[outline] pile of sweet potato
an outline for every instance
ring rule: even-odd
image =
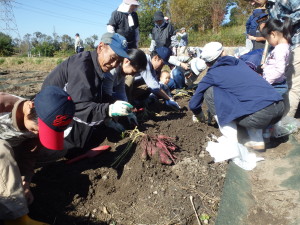
[[[142,149],[142,154],[141,159],[146,160],[150,158],[157,158],[162,164],[171,165],[173,162],[175,165],[175,161],[177,158],[174,154],[175,151],[179,149],[180,148],[171,141],[173,138],[166,136],[162,135],[152,136],[146,134],[141,137],[140,146]]]

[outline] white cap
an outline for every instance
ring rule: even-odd
[[[195,75],[196,73],[197,77],[202,71],[206,69],[207,66],[206,65],[205,61],[199,58],[195,58],[191,60],[190,63],[191,69]]]
[[[204,46],[202,50],[201,57],[205,62],[211,62],[218,58],[223,51],[224,50],[222,44],[218,42],[210,42]]]

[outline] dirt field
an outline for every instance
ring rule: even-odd
[[[112,168],[111,164],[116,156],[126,145],[128,138],[122,140],[114,134],[113,138],[109,136],[105,143],[113,146],[111,151],[91,159],[87,159],[71,165],[66,165],[64,159],[55,163],[37,169],[36,174],[33,180],[32,189],[35,199],[30,208],[30,216],[55,225],[87,224],[197,224],[196,219],[189,196],[193,196],[194,202],[198,215],[206,214],[210,217],[209,224],[214,224],[226,172],[227,163],[211,164],[212,159],[205,150],[206,143],[210,134],[219,135],[218,130],[214,127],[203,124],[194,124],[191,119],[192,113],[187,109],[189,96],[178,100],[183,109],[179,112],[170,112],[166,108],[152,107],[157,115],[141,124],[138,128],[142,132],[153,135],[161,134],[176,138],[173,142],[181,148],[175,154],[178,158],[176,164],[171,166],[162,165],[154,160],[142,161],[141,157],[142,149],[138,146],[134,148],[121,167],[117,169]],[[20,71],[8,71],[0,76],[1,80],[1,89],[17,95],[30,97],[39,91],[41,83],[48,72],[34,72],[18,70]]]
[[[198,216],[205,214],[209,216],[208,224],[214,224],[219,206],[224,180],[226,176],[227,162],[212,164],[212,159],[205,150],[206,144],[211,134],[218,136],[221,135],[216,127],[200,123],[196,124],[191,121],[192,113],[187,108],[190,97],[184,97],[177,100],[183,108],[180,112],[172,112],[158,105],[150,109],[157,114],[142,123],[138,127],[140,131],[150,135],[156,135],[161,134],[175,138],[173,142],[181,148],[175,154],[178,158],[175,165],[170,166],[162,165],[153,159],[146,161],[141,160],[142,149],[137,145],[117,170],[110,165],[124,148],[129,140],[113,133],[109,130],[103,130],[107,137],[103,144],[108,144],[112,147],[111,151],[90,159],[86,159],[70,165],[65,164],[66,158],[45,166],[37,168],[32,185],[32,190],[36,200],[30,207],[30,217],[56,225],[97,225],[104,224],[117,225],[124,224],[193,225],[198,224],[190,200],[192,195]],[[258,163],[258,167],[249,173],[252,180],[252,194],[255,201],[255,206],[251,208],[248,216],[243,224],[270,224],[274,225],[287,224],[296,213],[299,208],[299,192],[292,191],[288,192],[279,186],[284,178],[276,174],[276,167],[288,166],[286,161],[280,161],[286,154],[286,149],[291,147],[283,139],[278,142],[269,146],[267,152],[262,154],[266,161]],[[43,67],[31,64],[17,65],[13,68],[0,66],[0,90],[25,97],[32,97],[40,90],[41,84],[45,77],[55,65],[55,61],[50,65]],[[82,154],[79,152],[73,152],[72,156]],[[202,225],[208,221],[201,220]]]

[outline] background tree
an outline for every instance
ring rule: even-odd
[[[226,5],[230,0],[171,0],[169,6],[170,4],[171,21],[176,28],[184,27],[189,28],[193,28],[196,30],[200,29],[202,31],[206,29],[212,29],[217,31],[220,26],[225,14],[226,10]]]
[[[95,43],[98,39],[98,36],[96,35],[92,35],[92,36],[85,39],[85,41],[86,45],[85,50],[94,50],[96,48]]]
[[[66,34],[62,36],[61,39],[60,48],[62,51],[66,51],[69,50],[74,49],[74,39],[73,39],[68,35]]]
[[[12,38],[8,35],[4,34],[5,33],[0,32],[0,56],[10,56],[12,55],[14,51],[14,47]]]

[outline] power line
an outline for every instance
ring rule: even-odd
[[[21,39],[20,36],[13,11],[13,6],[12,8],[11,0],[0,0],[0,31],[2,31],[10,35],[13,33],[15,33],[19,39]]]
[[[73,6],[69,4],[67,4],[60,2],[52,2],[45,0],[42,1],[51,5],[55,5],[60,7],[62,6],[66,9],[70,9],[75,11],[77,12],[81,12],[86,14],[91,15],[91,13],[94,13],[96,15],[103,15],[105,14],[99,11],[87,9],[81,7]]]
[[[27,11],[30,11],[44,15],[47,15],[53,17],[58,17],[69,20],[75,22],[77,22],[85,24],[95,25],[99,25],[99,23],[83,19],[78,19],[80,18],[65,15],[56,13],[51,11],[47,10],[32,6],[25,5],[25,4],[14,1],[14,3],[18,4],[20,6],[14,6],[19,9],[23,9]]]

